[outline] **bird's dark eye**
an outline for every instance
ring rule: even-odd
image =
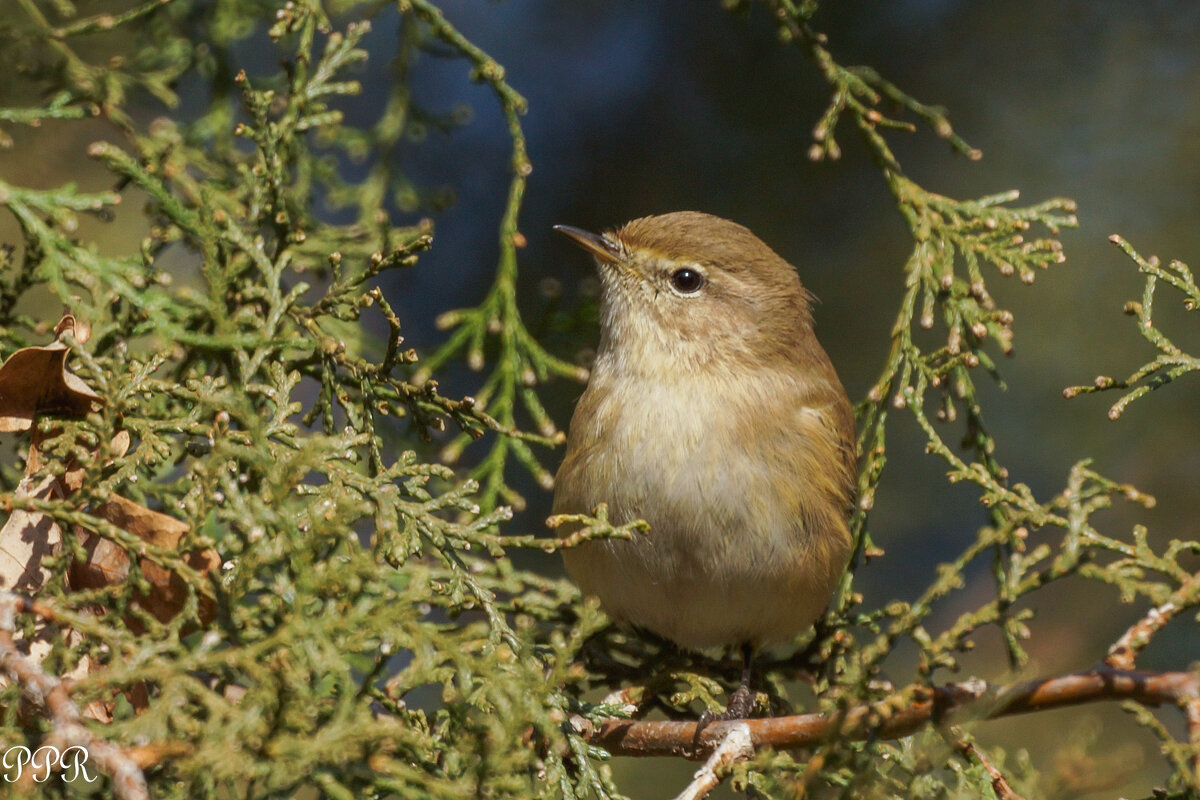
[[[687,268],[681,268],[673,272],[670,276],[670,280],[673,287],[678,291],[685,294],[689,294],[697,292],[704,285],[704,279],[701,273],[695,269]]]

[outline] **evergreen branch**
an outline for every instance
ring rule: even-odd
[[[1137,655],[1147,646],[1153,637],[1173,618],[1181,612],[1200,605],[1200,571],[1184,580],[1166,601],[1151,609],[1143,618],[1133,625],[1109,648],[1105,663],[1114,668],[1121,669],[1133,669]]]
[[[567,536],[555,539],[537,535],[495,537],[493,541],[498,548],[537,548],[549,553],[578,546],[585,542],[600,539],[614,539],[631,540],[637,535],[649,531],[649,525],[643,519],[620,525],[613,525],[608,518],[608,506],[602,503],[593,510],[593,515],[579,514],[556,514],[546,520],[546,525],[553,530],[566,526],[572,531]]]
[[[51,32],[55,39],[64,39],[81,35],[108,32],[152,14],[174,0],[147,0],[149,1],[118,14],[102,13],[78,20],[68,25],[53,28]]]
[[[499,228],[500,256],[493,285],[478,307],[445,313],[437,320],[441,329],[457,328],[446,342],[426,358],[414,381],[419,384],[451,360],[463,355],[469,368],[479,371],[485,364],[484,343],[491,336],[498,336],[498,354],[491,360],[492,371],[475,396],[481,409],[498,423],[493,429],[510,439],[497,439],[470,474],[482,484],[481,505],[489,509],[502,500],[520,509],[525,500],[507,484],[505,474],[511,453],[543,486],[551,486],[553,479],[522,441],[527,440],[551,446],[565,442],[565,435],[555,427],[531,388],[553,376],[586,381],[587,371],[551,355],[530,335],[521,318],[516,297],[517,251],[526,242],[517,222],[528,178],[532,170],[520,117],[528,107],[524,98],[506,81],[503,67],[458,31],[434,4],[425,0],[401,0],[400,9],[429,26],[433,34],[472,64],[471,78],[489,85],[500,106],[512,144],[511,166],[512,177]],[[540,436],[511,437],[518,428],[517,416],[518,401],[541,429]],[[468,441],[460,438],[442,454],[448,460],[456,459]]]
[[[843,111],[850,111],[859,130],[867,141],[879,165],[889,171],[900,172],[900,166],[879,130],[914,130],[911,124],[885,116],[876,107],[884,97],[912,112],[958,152],[973,160],[979,160],[981,152],[967,144],[953,129],[943,108],[926,105],[909,96],[869,67],[844,67],[835,60],[826,46],[826,36],[811,29],[809,21],[816,8],[816,3],[806,3],[799,7],[789,0],[763,0],[779,24],[780,39],[786,44],[795,43],[809,56],[834,92],[825,113],[813,130],[814,143],[808,154],[814,160],[840,158],[841,150],[835,139],[835,131]]]
[[[54,97],[45,108],[0,108],[0,123],[10,123],[21,124],[36,128],[41,126],[44,120],[66,120],[79,119],[98,112],[97,108],[72,103],[71,93],[64,92]],[[13,144],[12,137],[0,129],[0,148],[10,148]]]
[[[1013,790],[1009,782],[1001,771],[988,759],[977,745],[966,736],[958,726],[949,726],[946,732],[951,736],[954,749],[969,761],[979,765],[987,774],[990,779],[992,788],[998,800],[1025,800],[1022,796]]]
[[[1156,325],[1153,316],[1153,304],[1158,281],[1164,281],[1183,295],[1184,310],[1193,311],[1200,307],[1200,291],[1189,267],[1181,261],[1173,261],[1164,268],[1157,257],[1144,258],[1123,238],[1115,234],[1109,237],[1137,266],[1146,279],[1141,302],[1131,301],[1125,304],[1124,312],[1137,318],[1138,333],[1160,352],[1156,358],[1138,368],[1122,381],[1108,376],[1098,376],[1091,386],[1073,386],[1065,388],[1062,394],[1069,399],[1079,395],[1116,389],[1129,390],[1109,408],[1108,417],[1113,420],[1118,419],[1132,402],[1183,376],[1200,370],[1200,357],[1189,355],[1171,341]]]
[[[995,375],[994,365],[982,346],[991,339],[1006,353],[1012,352],[1012,312],[996,308],[980,266],[990,264],[1003,276],[1018,275],[1023,283],[1033,283],[1036,271],[1063,260],[1061,245],[1053,238],[1026,239],[1026,230],[1038,223],[1053,234],[1076,223],[1072,201],[1056,198],[1021,209],[1007,206],[1018,198],[1014,191],[964,202],[932,193],[905,176],[883,132],[914,129],[910,124],[884,116],[876,107],[884,98],[911,112],[959,152],[974,160],[981,156],[954,132],[943,109],[919,102],[868,68],[846,68],[835,60],[824,37],[809,25],[817,4],[796,5],[788,0],[765,0],[779,26],[782,42],[800,47],[811,59],[831,90],[831,102],[814,130],[810,158],[840,157],[834,131],[843,113],[850,114],[909,226],[915,247],[905,267],[905,291],[893,331],[893,345],[881,374],[858,409],[860,466],[858,501],[850,521],[856,542],[851,571],[843,583],[832,614],[845,613],[857,598],[851,587],[855,567],[865,558],[881,552],[872,541],[866,524],[886,462],[886,397],[896,409],[910,408],[929,438],[929,449],[952,463],[952,481],[964,477],[979,481],[995,527],[1005,528],[1004,502],[1008,471],[994,457],[995,441],[988,435],[969,370],[981,364]],[[922,408],[928,387],[940,390],[938,420],[951,423],[965,409],[969,441],[979,460],[967,470],[925,418]],[[946,328],[946,346],[927,354],[917,346],[912,327],[933,328],[939,309]],[[996,577],[1000,588],[1013,581],[1000,569]],[[998,541],[993,547],[999,559],[1009,544]],[[1013,640],[1009,657],[1019,662],[1021,653]]]

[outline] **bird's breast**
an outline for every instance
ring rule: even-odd
[[[796,391],[779,377],[738,381],[736,389],[723,381],[697,377],[670,381],[621,381],[619,391],[599,375],[594,377],[577,410],[556,497],[556,510],[589,510],[600,502],[608,503],[613,520],[645,519],[652,526],[642,545],[627,549],[629,558],[649,561],[664,579],[700,573],[716,579],[750,578],[788,565],[804,545],[804,532],[798,518],[796,493],[804,490],[805,434],[799,427],[779,420],[778,406]]]
[[[809,402],[815,393],[798,378],[775,374],[722,375],[719,379],[689,374],[664,381],[609,374],[599,368],[576,409],[555,495],[556,512],[581,512],[606,502],[615,523],[646,519],[651,531],[630,541],[598,540],[564,552],[567,568],[585,593],[597,595],[610,615],[644,626],[687,647],[781,641],[808,627],[824,605],[844,564],[848,548],[843,511],[829,493],[831,451],[825,411]]]

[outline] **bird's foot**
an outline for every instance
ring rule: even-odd
[[[756,696],[747,685],[741,685],[731,696],[725,712],[719,714],[710,710],[705,710],[699,717],[693,739],[693,749],[697,749],[701,735],[705,729],[713,723],[748,719],[755,708],[756,702]]]
[[[737,720],[749,718],[756,705],[755,693],[746,685],[741,685],[730,697],[726,712],[722,716],[722,720]]]

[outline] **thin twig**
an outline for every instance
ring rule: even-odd
[[[988,773],[994,791],[998,800],[1026,800],[1023,796],[1013,790],[1003,774],[967,736],[956,725],[950,729],[951,742],[957,752],[969,760],[978,764]]]
[[[692,781],[674,800],[701,800],[720,784],[721,778],[718,771],[734,763],[752,758],[754,754],[754,746],[749,726],[746,722],[733,722],[727,729],[724,737],[700,769],[695,772]]]
[[[1109,649],[1105,663],[1116,669],[1133,669],[1137,655],[1149,642],[1154,635],[1160,630],[1180,611],[1194,603],[1194,598],[1200,591],[1200,573],[1196,573],[1182,584],[1166,601],[1149,611],[1146,616],[1129,628]]]
[[[1189,739],[1194,751],[1192,760],[1194,780],[1200,784],[1200,696],[1193,696],[1184,703],[1184,708],[1187,724]]]

